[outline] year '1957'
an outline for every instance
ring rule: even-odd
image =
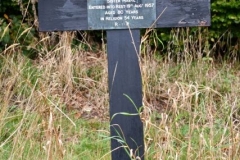
[[[122,2],[127,3],[131,2],[135,3],[139,1],[137,0],[107,0],[107,3],[118,3]]]

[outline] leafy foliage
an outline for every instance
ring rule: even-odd
[[[232,32],[233,36],[235,36],[240,37],[240,33],[239,29],[240,23],[240,9],[239,11],[240,5],[240,1],[238,0],[213,0],[212,3],[211,8],[212,6],[212,32],[219,32],[221,33],[228,29],[230,29]]]
[[[28,4],[29,0],[18,1],[16,0],[12,0],[10,1],[6,1],[0,2],[1,3],[0,8],[0,52],[1,52],[5,49],[13,44],[20,44],[19,47],[23,54],[31,58],[35,58],[33,57],[37,55],[34,52],[34,45],[36,38],[36,29],[33,25],[34,20],[32,11],[30,10],[32,6]]]

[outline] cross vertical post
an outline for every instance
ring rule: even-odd
[[[138,114],[139,110],[142,105],[142,84],[140,70],[139,66],[138,57],[140,42],[140,30],[136,29],[137,30],[107,30],[107,41],[108,63],[109,90],[110,102],[110,119],[111,117],[110,126],[111,138],[112,160],[125,160],[130,159],[131,154],[135,154],[134,157],[139,157],[143,160],[144,149],[143,134],[143,125]],[[130,114],[128,115],[120,114],[122,113]]]

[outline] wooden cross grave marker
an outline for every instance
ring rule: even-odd
[[[141,77],[138,60],[138,56],[140,43],[140,28],[147,28],[185,27],[198,26],[210,26],[210,0],[39,0],[38,4],[39,20],[39,31],[62,31],[85,30],[107,30],[108,73],[109,81],[110,109],[110,118],[117,113],[125,112],[131,114],[136,114],[137,110],[132,102],[136,105],[138,109],[142,106],[142,86]],[[112,160],[124,160],[131,159],[129,155],[131,149],[135,155],[144,160],[144,155],[143,125],[140,119],[139,115],[129,116],[118,114],[110,121],[111,126],[110,128],[112,140],[111,138]],[[122,144],[120,140],[116,140],[119,135],[125,140],[126,144]],[[122,145],[128,145],[129,149],[127,153]]]

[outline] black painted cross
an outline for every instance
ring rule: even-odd
[[[110,109],[111,125],[110,129],[112,138],[111,142],[112,156],[112,160],[123,160],[132,159],[128,156],[135,155],[135,159],[144,159],[143,125],[139,116],[138,111],[142,105],[142,86],[141,77],[138,60],[138,56],[140,43],[140,28],[184,27],[199,26],[210,26],[210,0],[39,0],[38,8],[39,12],[39,31],[57,31],[80,30],[107,30],[108,73],[109,79]],[[117,113],[130,113],[128,115]]]

